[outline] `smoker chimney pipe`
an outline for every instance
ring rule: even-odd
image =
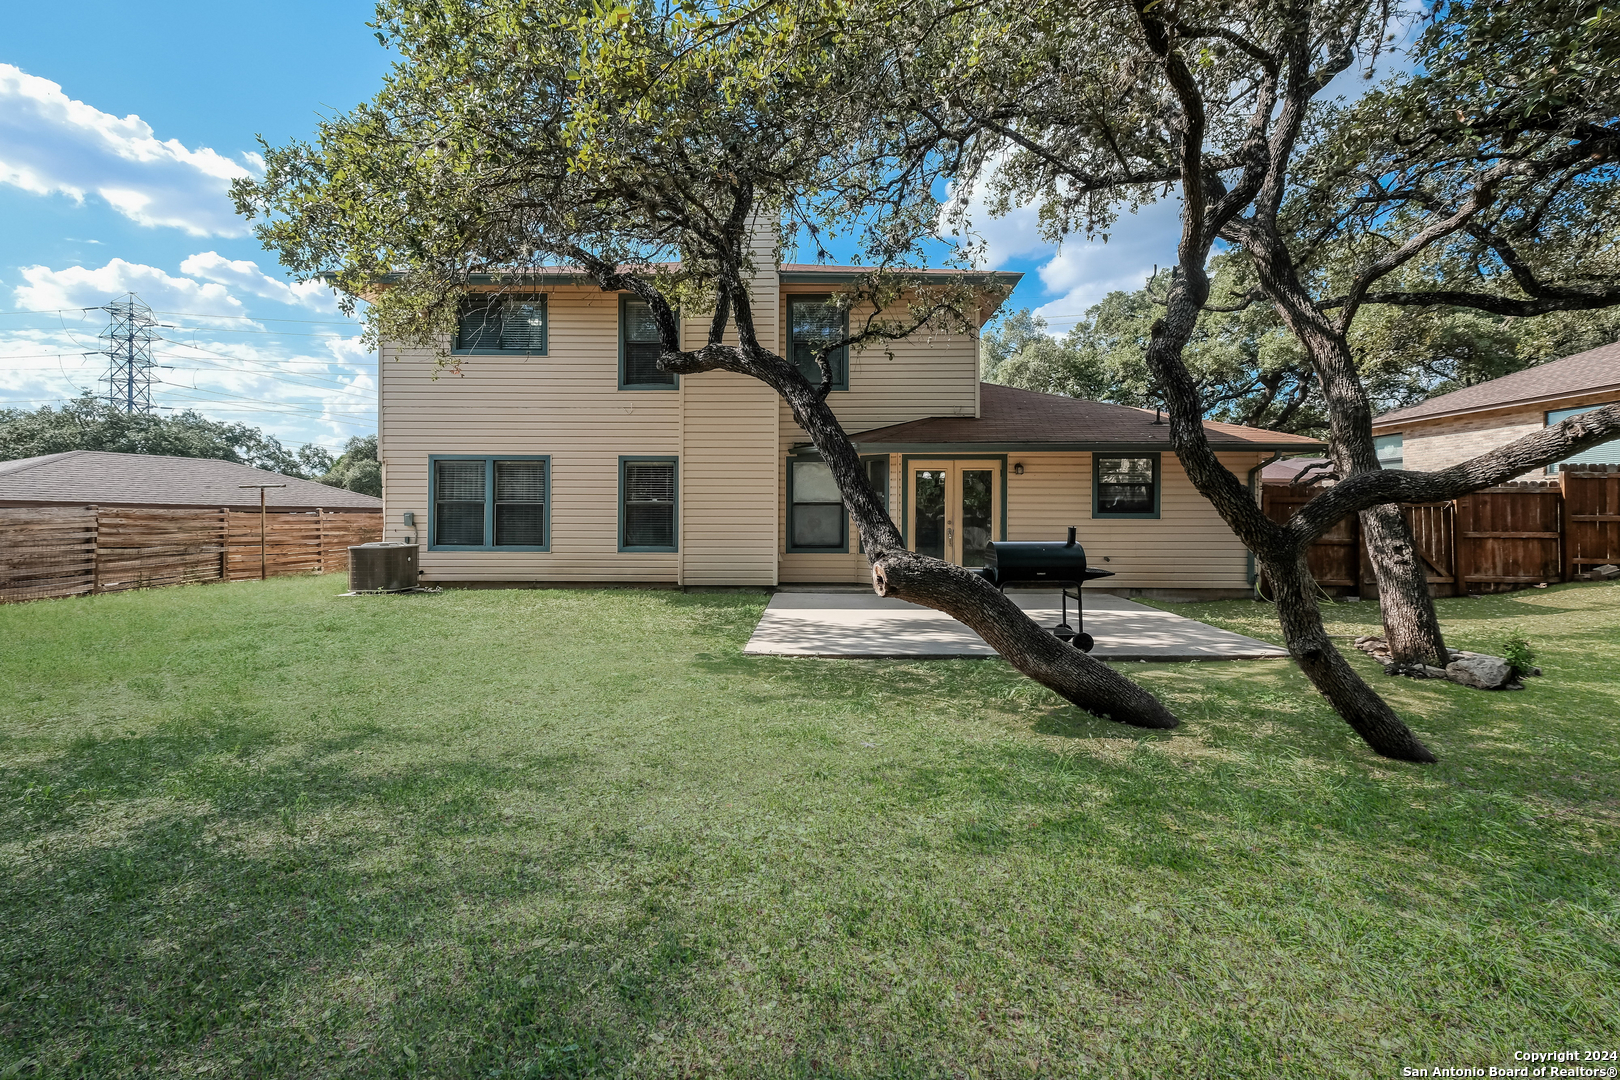
[[[1073,547],[1076,543],[1076,527],[1072,526],[1068,528],[1068,533],[1066,547]]]

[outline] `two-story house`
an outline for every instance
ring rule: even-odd
[[[721,371],[679,378],[656,370],[658,344],[645,305],[629,294],[604,293],[587,280],[564,273],[541,276],[468,303],[452,343],[460,373],[438,373],[432,352],[384,344],[379,363],[379,421],[388,539],[419,542],[426,583],[524,584],[601,583],[697,587],[870,582],[870,570],[829,472],[774,391],[755,380]],[[1215,596],[1246,593],[1250,570],[1245,550],[1188,480],[1168,446],[1168,426],[1151,411],[1035,393],[980,383],[978,336],[925,334],[836,355],[831,404],[856,443],[909,546],[961,564],[978,565],[987,540],[1059,537],[1076,525],[1092,563],[1117,572],[1106,584],[1120,590]],[[840,314],[829,298],[856,271],[819,265],[782,265],[758,273],[752,287],[758,333],[785,355],[800,354]],[[1239,477],[1277,454],[1316,449],[1315,440],[1210,422],[1210,438]],[[706,322],[685,324],[690,340],[704,340]]]

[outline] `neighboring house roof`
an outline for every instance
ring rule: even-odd
[[[1373,420],[1375,429],[1385,429],[1402,423],[1544,402],[1552,403],[1562,398],[1613,390],[1620,393],[1620,341],[1436,397],[1422,403],[1382,414]]]
[[[894,449],[915,446],[923,449],[946,445],[1029,450],[1170,450],[1168,421],[1148,410],[982,383],[981,388],[981,417],[933,417],[870,430],[851,436],[859,448]],[[1218,450],[1279,450],[1308,451],[1322,448],[1322,442],[1308,437],[1206,420],[1204,426],[1211,445]]]
[[[1282,459],[1266,465],[1261,472],[1262,483],[1291,483],[1306,467],[1325,465],[1329,459],[1318,456],[1302,456]],[[1312,478],[1322,471],[1317,469]]]
[[[178,457],[87,451],[72,451],[0,463],[0,505],[81,505],[258,509],[258,491],[240,487],[245,484],[286,484],[284,488],[267,489],[266,506],[275,510],[312,509],[382,511],[382,500],[371,496],[216,459]]]

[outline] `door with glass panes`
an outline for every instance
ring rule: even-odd
[[[958,565],[973,567],[984,565],[985,544],[998,538],[1001,476],[1000,461],[976,459],[910,460],[907,471],[908,536],[911,549]]]

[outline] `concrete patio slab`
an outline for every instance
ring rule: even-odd
[[[937,611],[867,592],[780,592],[774,595],[745,649],[745,654],[845,658],[942,658],[995,656],[995,651],[965,625]],[[1084,628],[1097,640],[1091,656],[1111,660],[1179,661],[1285,658],[1286,649],[1109,594],[1086,592]],[[1059,596],[1056,592],[1012,591],[1007,594],[1042,626],[1054,626],[1059,620]],[[1073,602],[1069,606],[1070,626],[1075,624]]]

